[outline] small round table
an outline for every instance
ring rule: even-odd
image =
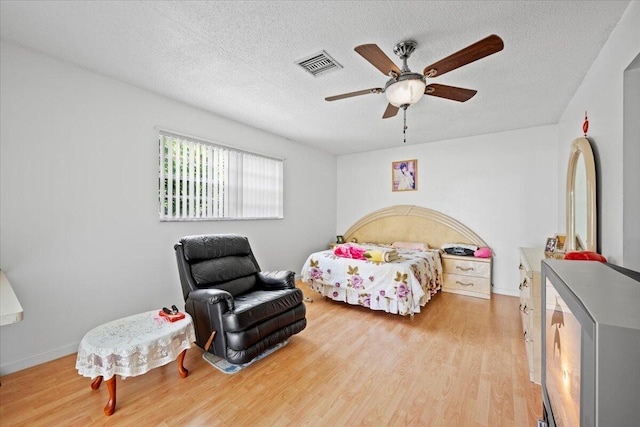
[[[182,379],[188,376],[188,370],[182,365],[187,350],[195,340],[193,323],[189,314],[185,313],[185,318],[171,323],[160,316],[157,311],[150,311],[120,319],[98,326],[87,333],[81,341],[77,355],[76,366],[79,374],[93,379],[90,387],[95,391],[105,379],[109,393],[109,399],[104,409],[106,416],[114,414],[116,403],[116,374],[123,378],[141,375],[154,368],[162,366],[178,359],[178,370]]]

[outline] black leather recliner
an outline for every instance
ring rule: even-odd
[[[236,234],[185,236],[174,246],[185,303],[185,309],[193,318],[196,336],[196,345],[235,364],[246,363],[268,349],[286,340],[306,327],[306,311],[301,290],[295,287],[295,276],[292,271],[262,272],[253,254],[247,238]]]

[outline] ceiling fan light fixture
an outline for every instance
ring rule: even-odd
[[[414,78],[410,79],[406,79],[393,82],[386,87],[385,92],[388,102],[396,107],[400,107],[404,105],[412,105],[419,101],[425,93],[426,83],[420,78]]]

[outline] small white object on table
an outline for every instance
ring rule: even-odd
[[[23,320],[24,315],[22,306],[16,296],[14,291],[9,282],[4,272],[0,269],[0,326],[16,323]]]
[[[106,415],[111,415],[115,411],[116,399],[116,374],[124,378],[145,374],[150,370],[167,364],[178,359],[178,370],[182,379],[187,376],[188,372],[183,365],[184,356],[195,340],[195,334],[192,320],[189,314],[185,313],[185,318],[171,323],[160,316],[157,310],[130,316],[101,325],[88,332],[81,341],[77,355],[76,368],[80,375],[94,379],[91,385],[92,390],[98,389],[103,379],[106,381],[110,396],[104,411]]]

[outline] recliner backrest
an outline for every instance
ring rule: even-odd
[[[218,234],[216,235],[208,235],[188,236],[181,239],[180,243],[183,248],[184,257],[191,269],[191,275],[195,284],[199,288],[214,288],[226,290],[235,296],[243,293],[254,287],[256,279],[255,275],[261,270],[253,254],[247,238],[236,234]]]

